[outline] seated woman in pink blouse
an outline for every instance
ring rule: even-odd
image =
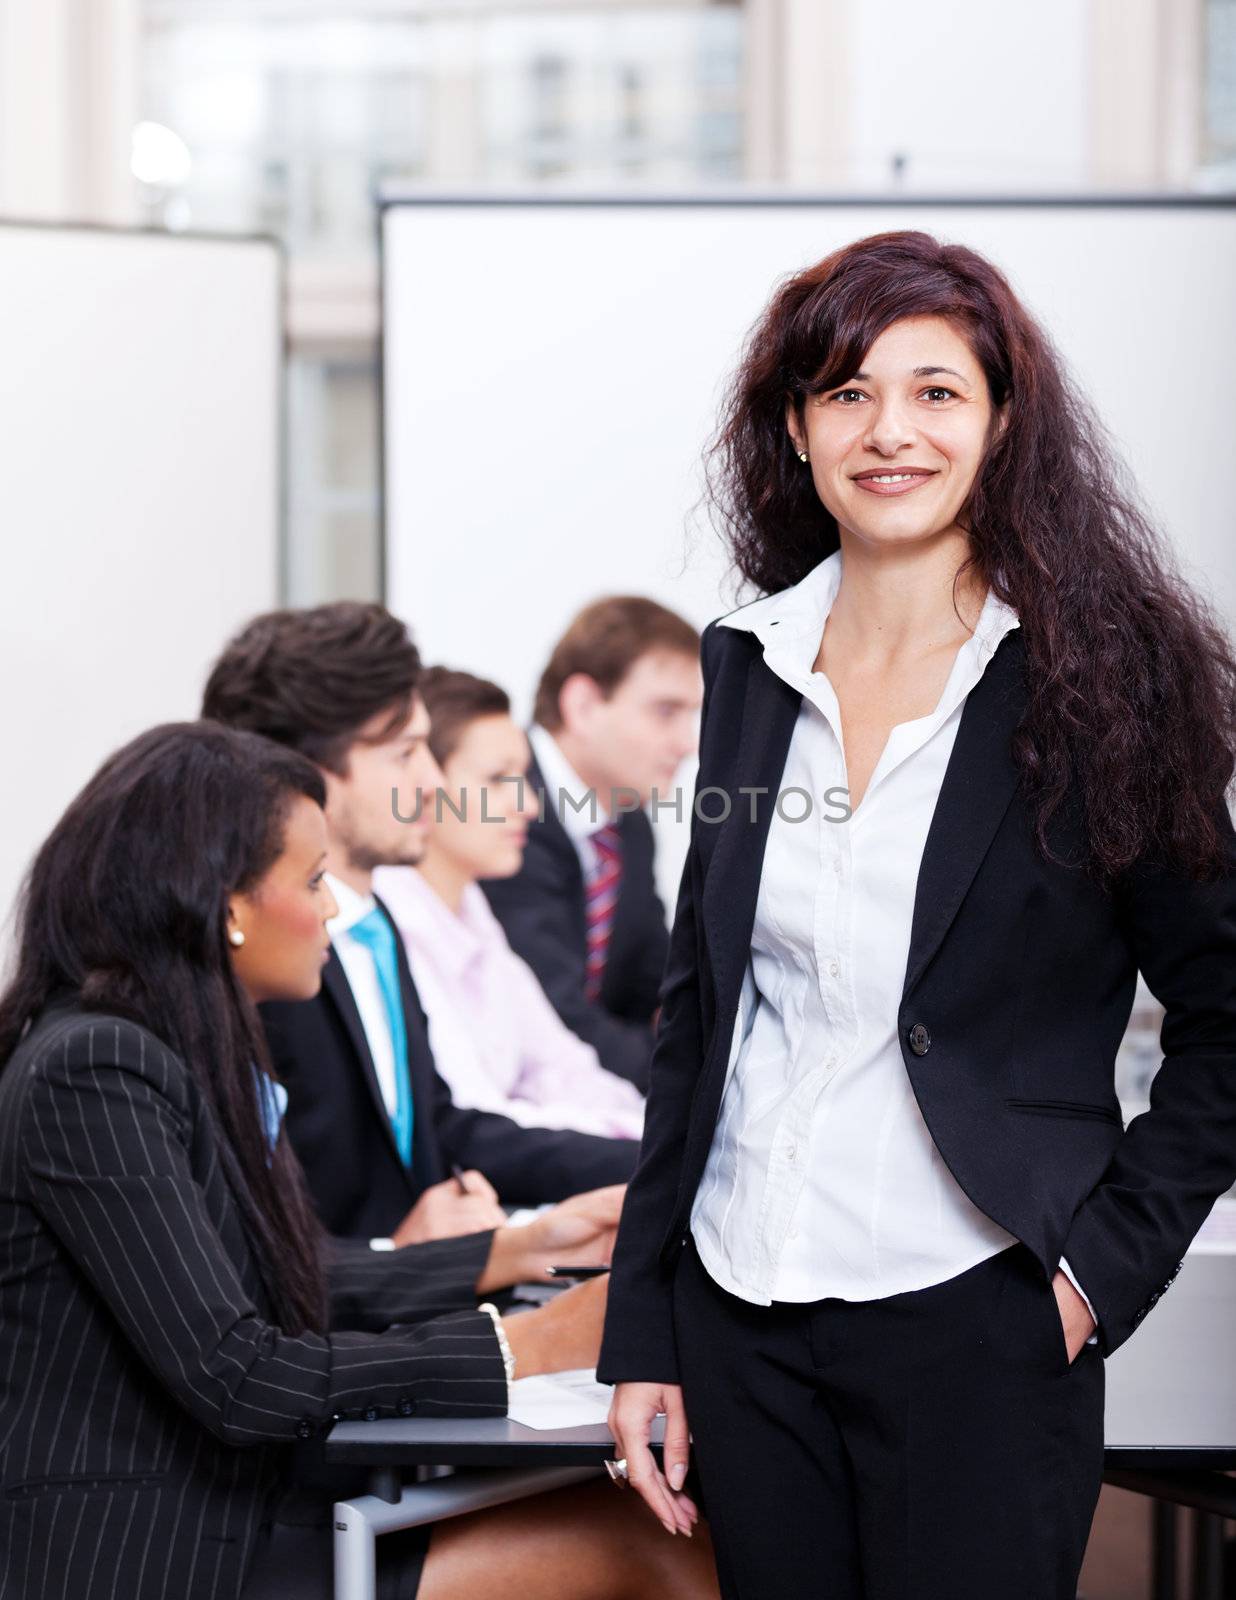
[[[426,794],[423,800],[432,822],[418,866],[378,867],[373,883],[403,935],[413,978],[426,1013],[436,1065],[458,1104],[502,1113],[523,1124],[634,1138],[641,1137],[644,1101],[638,1089],[603,1068],[594,1050],[563,1025],[531,969],[512,949],[477,880],[514,875],[521,867],[528,818],[536,814],[537,796],[531,787],[514,781],[527,775],[529,742],[511,716],[509,698],[499,686],[464,672],[438,667],[425,670],[417,686],[431,718],[430,746],[444,774],[442,802]]]

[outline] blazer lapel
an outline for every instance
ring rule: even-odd
[[[708,861],[701,896],[701,914],[708,947],[718,1012],[724,1013],[728,997],[735,996],[749,949],[766,840],[793,731],[803,697],[768,667],[754,638],[755,653],[749,663],[742,712],[733,735],[741,762],[726,790],[731,804],[724,822],[700,822],[701,827],[719,830]],[[723,814],[724,808],[718,796],[707,796],[700,809],[703,816]],[[741,786],[765,791],[752,796],[738,793]],[[755,821],[750,819],[754,799]]]
[[[403,1166],[391,1121],[376,1073],[371,1052],[357,1005],[338,955],[333,948],[323,974],[323,987],[340,1014],[376,1112],[395,1159]]]
[[[396,949],[407,1046],[409,1086],[413,1105],[413,1141],[411,1179],[418,1192],[444,1178],[446,1174],[436,1132],[435,1115],[440,1094],[447,1092],[437,1073],[430,1040],[428,1018],[415,985],[402,936],[383,901],[375,896],[376,903],[391,924],[396,936]]]
[[[525,781],[525,790],[530,789],[537,795],[544,815],[536,818],[530,826],[540,831],[544,845],[565,868],[573,892],[577,884],[581,896],[583,891],[583,871],[577,849],[562,819],[561,811],[570,802],[564,798],[561,800],[556,790],[551,793],[536,758],[531,756]],[[515,793],[518,798],[520,791],[517,787]]]
[[[918,982],[951,925],[1014,794],[1019,779],[1010,744],[1024,708],[1024,642],[1019,628],[1005,635],[979,681],[967,696],[924,848],[917,883],[903,1000]]]

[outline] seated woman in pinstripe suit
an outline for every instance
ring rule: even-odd
[[[618,1195],[587,1195],[533,1224],[381,1253],[319,1237],[295,1158],[279,1130],[280,1090],[269,1074],[255,1002],[315,993],[334,907],[320,876],[325,844],[322,778],[304,758],[253,735],[202,722],[153,729],[110,758],[71,805],[38,854],[23,897],[16,972],[0,1003],[0,1594],[68,1599],[330,1594],[329,1500],[356,1487],[329,1475],[320,1458],[320,1435],[343,1414],[503,1414],[511,1359],[519,1375],[594,1363],[605,1290],[590,1283],[524,1315],[502,1319],[476,1296],[538,1273],[546,1258],[585,1259],[610,1246]],[[482,1593],[500,1575],[504,1595],[716,1595],[708,1540],[675,1541],[587,1485],[382,1540],[380,1593],[429,1600]]]

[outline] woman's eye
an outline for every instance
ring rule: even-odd
[[[926,395],[938,395],[950,398],[955,397],[955,392],[943,386],[933,386],[922,392]],[[831,398],[843,401],[847,395],[856,395],[862,398],[864,393],[856,389],[847,389],[836,392]]]
[[[311,891],[315,892],[322,887],[324,879],[324,873],[319,873],[310,879],[309,886]]]

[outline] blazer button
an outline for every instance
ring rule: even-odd
[[[405,1417],[413,1415],[416,1409],[416,1402],[407,1398],[400,1398],[397,1404],[397,1410],[399,1415]]]
[[[911,1049],[917,1055],[921,1056],[926,1054],[930,1048],[931,1038],[927,1028],[920,1022],[913,1025],[909,1031],[908,1037]]]
[[[307,1418],[302,1418],[298,1423],[296,1427],[296,1433],[299,1438],[306,1439],[313,1437],[315,1430],[315,1426],[312,1420]]]
[[[378,1420],[380,1416],[380,1411],[377,1406],[371,1405],[364,1410],[364,1420],[372,1422]]]

